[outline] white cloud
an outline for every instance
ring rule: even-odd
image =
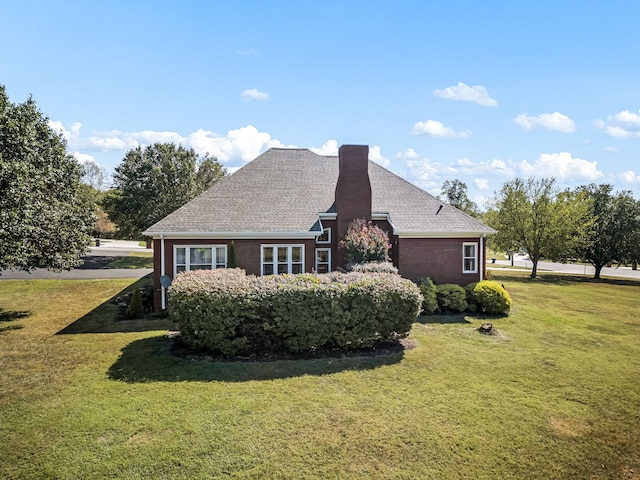
[[[242,56],[255,56],[259,54],[258,50],[254,48],[246,48],[242,49],[239,49],[237,53]]]
[[[627,183],[640,183],[640,175],[636,175],[635,171],[630,170],[628,170],[619,175],[619,178],[623,181]]]
[[[481,190],[485,190],[489,188],[489,184],[488,179],[482,178],[476,178],[475,177],[474,182],[477,188]]]
[[[613,146],[607,146],[602,149],[602,150],[606,152],[617,152],[618,150],[618,148]]]
[[[550,177],[554,177],[561,181],[568,180],[583,181],[581,180],[594,181],[603,176],[603,172],[598,170],[596,161],[590,162],[580,158],[575,158],[568,152],[562,152],[551,154],[542,154],[532,165],[525,160],[519,163],[519,168],[523,175],[527,176],[532,175]]]
[[[559,112],[555,112],[553,113],[544,113],[537,116],[529,116],[525,114],[520,114],[513,119],[515,123],[528,131],[540,129],[544,129],[568,133],[576,132],[575,122],[567,116]]]
[[[338,145],[336,139],[330,139],[323,145],[319,148],[312,147],[310,150],[315,153],[319,155],[326,156],[338,156]]]
[[[603,129],[606,134],[613,137],[622,139],[627,138],[640,138],[640,110],[636,113],[625,110],[608,117],[606,122],[600,119],[593,122],[598,128]]]
[[[396,153],[396,158],[406,160],[419,158],[419,155],[411,148],[407,148],[406,150],[397,154]]]
[[[369,150],[369,159],[374,162],[386,168],[390,167],[390,160],[382,155],[380,146],[372,146]]]
[[[498,102],[494,99],[490,97],[485,87],[481,85],[470,86],[458,81],[458,85],[447,87],[443,89],[436,89],[434,92],[434,96],[445,99],[460,101],[469,101],[477,103],[483,106],[497,106]]]
[[[434,120],[426,120],[428,121],[415,123],[411,131],[411,135],[425,135],[433,137],[446,138],[466,138],[470,132],[457,132],[438,121]]]
[[[92,162],[97,164],[95,158],[91,155],[78,152],[72,152],[72,154],[76,159],[79,163],[84,164]]]
[[[259,91],[255,88],[251,88],[253,89],[244,90],[241,94],[242,99],[247,102],[252,101],[265,101],[269,99],[269,93]]]
[[[231,130],[224,136],[208,131],[201,129],[189,135],[185,141],[185,145],[193,148],[198,154],[203,155],[207,153],[215,156],[223,163],[234,159],[239,158],[245,162],[248,162],[256,157],[265,150],[272,147],[285,147],[282,143],[275,139],[272,139],[269,133],[258,131],[252,124],[238,129]]]

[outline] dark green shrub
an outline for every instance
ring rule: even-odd
[[[137,319],[143,317],[143,310],[142,299],[139,288],[134,288],[130,302],[130,303],[127,309],[127,318],[132,319]]]
[[[231,241],[228,251],[227,268],[234,269],[238,267],[234,241]]]
[[[169,290],[169,314],[181,332],[183,341],[195,348],[201,348],[228,355],[288,352],[305,352],[323,349],[341,349],[346,350],[370,347],[379,342],[395,341],[406,336],[419,313],[422,300],[419,290],[413,283],[394,274],[363,274],[359,273],[314,275],[310,274],[257,277],[240,275],[236,271],[219,269],[211,271],[194,271],[178,275]]]
[[[506,290],[499,282],[487,280],[482,281],[470,284],[465,288],[468,302],[476,306],[477,311],[492,314],[506,314],[510,311],[512,304],[512,299]]]
[[[383,262],[369,262],[360,264],[356,264],[351,267],[351,271],[355,272],[364,273],[387,273],[398,274],[398,269],[390,262]]]
[[[439,309],[444,312],[464,312],[467,308],[466,293],[464,288],[455,284],[443,284],[436,287],[437,291],[436,292]]]
[[[438,309],[437,290],[436,286],[430,278],[426,278],[422,279],[419,279],[417,283],[423,297],[422,308],[424,314],[431,314],[435,313]]]

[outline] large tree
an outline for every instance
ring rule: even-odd
[[[4,86],[0,86],[0,270],[10,268],[29,271],[35,268],[46,268],[54,270],[70,269],[82,263],[81,257],[88,249],[90,240],[89,231],[93,221],[91,200],[81,187],[82,167],[66,150],[66,144],[62,136],[54,132],[32,98],[21,104],[14,104],[10,102]]]
[[[532,264],[531,278],[536,278],[538,261],[543,257],[555,260],[564,260],[583,238],[586,230],[589,226],[589,201],[582,195],[567,191],[559,191],[555,186],[555,179],[551,178],[536,179],[532,177],[526,180],[517,178],[504,184],[501,190],[495,194],[492,206],[485,216],[485,222],[498,231],[490,240],[496,248],[507,250],[523,250],[528,254]]]
[[[630,259],[630,245],[629,239],[636,235],[640,227],[636,202],[631,192],[627,191],[612,193],[613,187],[608,184],[597,185],[592,184],[578,188],[578,192],[584,194],[590,201],[592,224],[587,231],[583,242],[577,245],[576,255],[590,262],[595,268],[594,279],[599,279],[603,267],[614,261],[622,262]]]
[[[113,190],[107,195],[102,203],[109,216],[118,226],[118,235],[124,238],[141,238],[144,230],[174,211],[222,179],[227,172],[214,157],[199,157],[193,149],[189,149],[169,143],[157,143],[144,148],[138,147],[127,152],[122,162],[115,169],[113,180]]]
[[[469,215],[477,218],[480,215],[478,207],[468,196],[468,192],[466,183],[456,179],[452,180],[446,180],[442,185],[440,197],[449,204]]]

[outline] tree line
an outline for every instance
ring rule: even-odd
[[[531,278],[536,278],[538,262],[544,258],[561,262],[578,259],[588,262],[596,268],[594,278],[599,278],[603,267],[613,263],[632,264],[635,269],[640,258],[640,201],[635,199],[631,191],[614,192],[610,184],[590,184],[571,189],[559,190],[554,178],[531,178],[525,179],[517,178],[505,183],[492,199],[486,212],[481,212],[468,198],[465,184],[457,180],[444,182],[441,192],[441,197],[463,211],[479,219],[498,232],[489,237],[488,243],[493,249],[504,251],[524,251],[532,262]]]

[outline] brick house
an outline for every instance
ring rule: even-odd
[[[155,308],[166,308],[166,291],[159,280],[163,275],[171,278],[184,270],[226,268],[231,244],[235,250],[238,266],[253,275],[310,272],[324,273],[344,266],[345,261],[337,243],[345,236],[348,225],[355,217],[371,220],[389,234],[392,261],[402,276],[412,279],[428,276],[438,283],[456,283],[462,285],[483,279],[485,272],[485,239],[493,230],[380,166],[368,160],[368,146],[342,145],[337,156],[320,156],[306,149],[270,149],[210,189],[143,232],[154,239],[154,270]]]

